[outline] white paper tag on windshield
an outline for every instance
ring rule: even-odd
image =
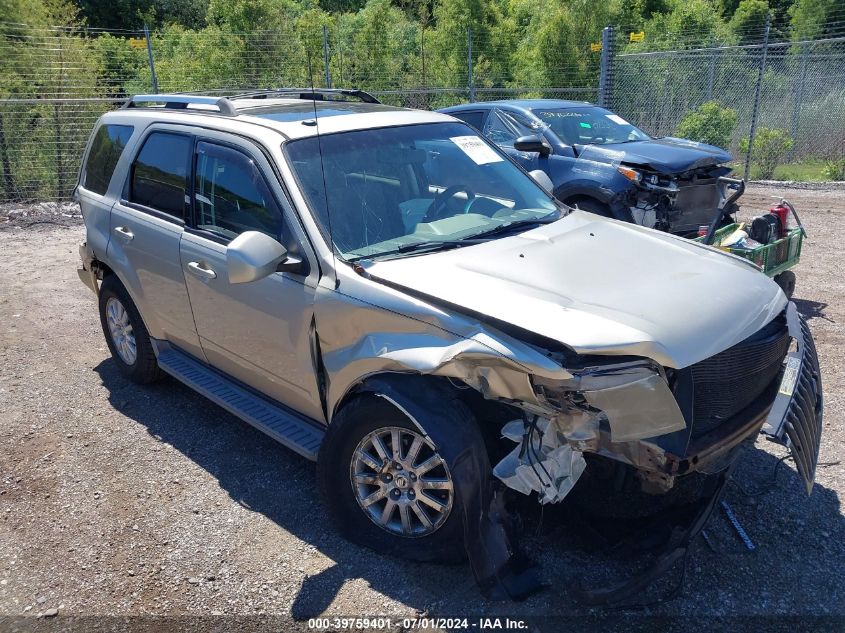
[[[620,125],[629,125],[629,123],[621,117],[615,114],[607,114],[606,117],[607,118],[615,123],[619,124]]]
[[[503,161],[503,158],[500,156],[477,136],[471,135],[465,136],[451,137],[450,140],[455,144],[477,164],[481,165],[490,163]]]

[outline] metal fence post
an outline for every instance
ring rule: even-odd
[[[715,80],[716,60],[717,53],[716,42],[715,38],[711,38],[711,51],[709,63],[708,78],[706,92],[706,101],[708,102],[712,100]]]
[[[600,71],[598,93],[598,104],[602,107],[610,108],[612,99],[611,91],[612,89],[612,64],[613,60],[614,30],[612,26],[609,25],[602,30],[602,44],[600,62]]]
[[[57,94],[59,98],[55,100],[53,104],[54,126],[54,131],[56,170],[56,199],[63,199],[65,188],[65,178],[62,149],[63,143],[62,127],[63,123],[61,115],[61,100],[64,96],[65,72],[62,39],[60,34],[58,43],[59,80]]]
[[[329,53],[328,30],[327,25],[323,25],[322,29],[323,31],[323,52],[324,58],[325,80],[326,89],[332,87],[329,63]]]
[[[469,102],[475,102],[476,98],[476,93],[474,81],[473,66],[472,41],[472,31],[470,27],[467,30],[468,56],[468,84]]]
[[[769,12],[766,19],[763,43],[762,46],[753,106],[751,123],[748,141],[748,150],[746,156],[744,175],[744,179],[747,181],[750,175],[750,168],[753,150],[753,144],[756,133],[761,95],[767,55],[771,21],[771,15]]]
[[[146,24],[144,26],[144,32],[148,57],[148,61],[151,74],[151,81],[152,91],[154,94],[159,92],[157,78],[155,71],[154,63],[151,40],[149,30]]]
[[[809,55],[815,46],[815,41],[811,44],[805,43],[801,58],[800,70],[800,74],[798,78],[798,88],[796,92],[791,123],[791,136],[793,140],[793,144],[788,153],[787,160],[788,162],[792,160],[795,152],[795,141],[797,137],[800,114],[803,103],[803,99],[808,59]]]

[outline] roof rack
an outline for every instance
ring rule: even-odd
[[[124,109],[144,107],[138,104],[153,103],[162,103],[165,109],[180,110],[185,110],[192,104],[216,106],[220,114],[226,116],[238,116],[238,113],[231,101],[225,97],[178,94],[149,94],[145,95],[134,95],[123,105]]]
[[[308,100],[322,101],[335,100],[347,100],[345,99],[329,99],[325,97],[352,97],[366,103],[377,104],[381,103],[378,99],[369,93],[362,90],[352,89],[308,88],[273,88],[240,93],[229,97],[230,100],[239,99],[262,99],[278,97],[287,97]]]

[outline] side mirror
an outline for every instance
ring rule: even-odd
[[[536,135],[529,135],[518,138],[514,143],[514,149],[518,151],[527,152],[534,152],[538,153],[542,156],[548,156],[552,150],[551,146],[543,139]]]
[[[252,282],[264,278],[277,271],[280,265],[288,259],[287,251],[279,242],[265,234],[255,231],[246,231],[238,236],[229,243],[226,253],[229,281],[232,284]]]
[[[554,186],[553,183],[547,174],[541,170],[537,169],[538,170],[532,170],[529,174],[536,183],[549,193],[552,194],[554,190]]]

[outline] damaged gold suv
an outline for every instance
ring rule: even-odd
[[[810,491],[822,429],[822,395],[819,368],[810,331],[777,286],[747,261],[680,238],[562,206],[510,159],[465,124],[447,115],[388,107],[361,91],[273,91],[222,97],[140,95],[100,119],[89,140],[77,191],[87,229],[79,277],[98,295],[103,331],[116,364],[127,377],[143,384],[168,373],[317,464],[327,511],[346,537],[378,550],[417,560],[453,560],[468,557],[483,588],[516,596],[533,588],[516,563],[500,501],[505,493],[535,495],[540,503],[559,503],[609,464],[622,469],[645,494],[667,495],[693,473],[725,478],[745,441],[762,431],[789,447]]]

